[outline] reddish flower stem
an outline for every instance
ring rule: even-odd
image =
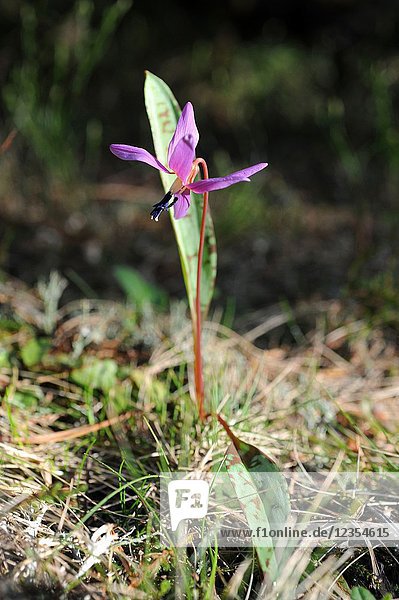
[[[194,327],[194,364],[195,390],[197,402],[199,417],[201,421],[205,421],[204,398],[203,363],[202,356],[202,322],[201,299],[201,286],[202,268],[205,238],[206,218],[208,204],[209,192],[203,193],[203,205],[198,254],[196,289],[195,309],[196,317]],[[203,179],[209,179],[208,167],[204,159],[198,158],[195,162],[195,166],[201,165],[202,175]]]

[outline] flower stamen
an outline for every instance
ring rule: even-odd
[[[152,220],[158,221],[160,216],[163,211],[167,211],[176,203],[178,198],[173,195],[171,191],[168,191],[166,195],[162,199],[161,201],[153,205],[153,209],[150,214]]]

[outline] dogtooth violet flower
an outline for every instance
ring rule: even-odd
[[[200,194],[228,187],[242,181],[250,181],[249,177],[259,171],[267,167],[268,163],[261,163],[233,173],[227,176],[194,181],[198,171],[198,167],[195,162],[195,150],[199,140],[199,135],[194,116],[193,106],[189,101],[185,106],[178,121],[175,131],[170,141],[168,148],[167,160],[168,166],[164,166],[160,161],[146,150],[142,148],[121,144],[112,144],[110,148],[111,152],[122,160],[135,161],[140,161],[168,174],[175,174],[176,178],[171,187],[162,200],[154,205],[150,217],[157,222],[162,212],[174,206],[174,218],[179,219],[185,216],[190,206],[190,191]]]

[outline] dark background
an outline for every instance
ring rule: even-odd
[[[70,280],[66,298],[84,294],[103,297],[123,296],[113,273],[117,265],[129,265],[172,296],[183,297],[184,289],[170,224],[166,218],[155,224],[148,217],[150,206],[161,198],[162,190],[157,173],[144,165],[121,163],[107,151],[110,143],[128,143],[153,149],[143,99],[144,69],[149,69],[169,84],[181,104],[192,100],[201,137],[198,152],[207,159],[214,177],[266,159],[270,167],[247,183],[210,195],[220,254],[216,301],[221,307],[233,302],[238,316],[277,302],[339,298],[395,321],[399,300],[397,278],[399,132],[397,114],[399,75],[398,26],[399,4],[392,1],[316,0],[312,2],[244,0],[202,3],[146,1],[31,2],[4,0],[0,4],[0,32],[1,142],[13,131],[17,135],[3,147],[0,159],[0,265],[3,271],[32,284],[56,267]]]

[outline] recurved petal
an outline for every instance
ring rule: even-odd
[[[184,194],[177,194],[178,198],[178,199],[174,206],[174,217],[175,219],[179,219],[185,216],[190,206],[190,196],[189,192]]]
[[[207,179],[191,183],[185,186],[196,193],[201,194],[212,191],[225,188],[242,181],[250,181],[249,177],[268,166],[268,163],[261,163],[233,173],[224,177]]]
[[[170,173],[170,171],[159,161],[145,149],[128,145],[118,144],[112,144],[110,147],[111,152],[120,159],[130,161],[138,161],[143,162],[153,167],[166,173]]]
[[[180,140],[187,135],[192,135],[194,151],[199,141],[199,135],[194,116],[194,112],[192,104],[188,102],[183,109],[179,119],[174,133],[168,148],[168,164],[171,168],[170,160],[175,149]]]
[[[177,143],[169,160],[169,166],[184,184],[186,182],[187,178],[191,171],[193,161],[195,157],[195,149],[192,134],[187,134]]]

